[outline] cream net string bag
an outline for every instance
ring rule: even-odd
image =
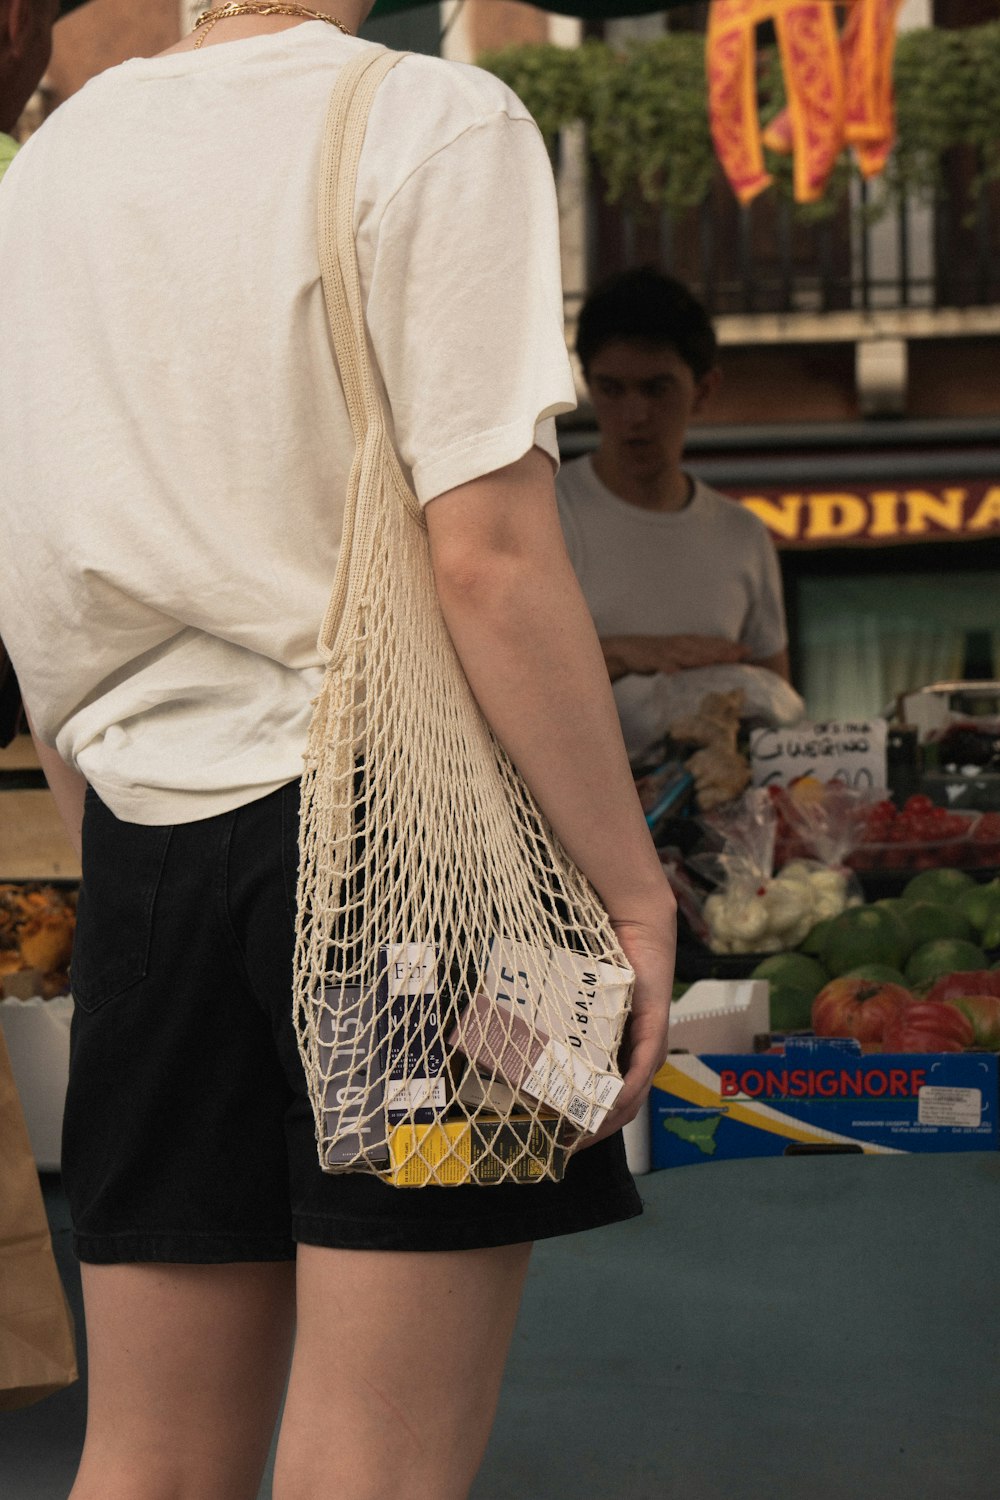
[[[321,167],[319,244],[331,330],[356,442],[336,580],[318,643],[327,668],[310,727],[302,786],[294,1003],[296,1029],[314,1110],[321,1167],[331,1172],[366,1170],[396,1185],[524,1182],[560,1177],[570,1149],[602,1121],[622,1086],[616,1062],[633,979],[597,896],[563,849],[484,718],[468,686],[438,605],[423,514],[397,460],[368,352],[353,231],[357,167],[370,105],[379,84],[401,55],[378,52],[346,67],[331,101]]]

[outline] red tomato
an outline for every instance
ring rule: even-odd
[[[948,1001],[957,997],[981,995],[1000,997],[1000,970],[975,970],[977,971],[954,972],[941,976],[933,985],[925,997],[929,1001]]]
[[[883,1036],[883,1050],[887,1052],[960,1052],[975,1044],[975,1031],[969,1018],[953,1006],[943,1002],[924,1001],[915,1003],[893,1017],[886,1025]]]
[[[891,1018],[904,1011],[914,1003],[911,993],[900,985],[861,979],[839,978],[830,982],[817,994],[812,1007],[812,1023],[814,1031],[821,1036],[852,1037],[863,1043],[882,1041],[884,1029]]]

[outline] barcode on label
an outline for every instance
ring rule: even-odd
[[[566,1112],[569,1117],[580,1122],[586,1122],[590,1112],[590,1104],[582,1095],[573,1093],[566,1106]]]

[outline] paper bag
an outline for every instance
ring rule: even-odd
[[[77,1377],[73,1321],[56,1265],[37,1172],[3,1034],[0,1029],[0,1411],[26,1406],[71,1384]]]

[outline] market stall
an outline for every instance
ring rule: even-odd
[[[997,1056],[1000,1034],[1000,682],[936,684],[901,697],[891,718],[778,726],[741,716],[726,756],[733,796],[701,795],[692,771],[704,749],[696,729],[719,705],[706,698],[701,714],[680,719],[635,767],[637,787],[680,906],[673,1054],[655,1082],[649,1123],[650,1140],[633,1143],[636,1165],[673,1166],[713,1159],[810,1151],[996,1150],[997,1144]]]

